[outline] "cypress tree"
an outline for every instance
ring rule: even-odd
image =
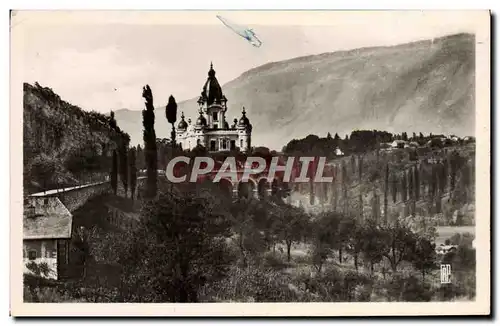
[[[137,169],[140,170],[145,169],[146,167],[144,152],[140,145],[139,146],[138,144],[136,153]]]
[[[457,172],[458,172],[460,163],[460,156],[457,151],[453,151],[450,157],[450,190],[452,193],[455,188]]]
[[[449,178],[449,168],[447,167],[447,163],[446,161],[442,161],[441,166],[442,171],[441,175],[442,181],[442,191],[443,195],[447,190],[448,188]]]
[[[315,201],[315,197],[314,188],[313,178],[310,178],[309,181],[309,191],[310,195],[309,197],[310,201],[310,205],[314,205]]]
[[[358,161],[358,175],[360,184],[362,183],[362,179],[363,165],[363,157],[361,156],[359,156]]]
[[[356,167],[355,157],[353,154],[351,157],[351,171],[352,175],[355,175]]]
[[[413,168],[411,167],[408,171],[407,177],[408,179],[408,185],[409,199],[414,199],[414,190],[413,173]]]
[[[391,178],[392,190],[392,195],[393,203],[396,203],[397,201],[397,191],[398,185],[396,176],[393,174]]]
[[[434,175],[435,183],[433,195],[433,200],[435,204],[435,212],[440,214],[441,210],[441,199],[442,179],[442,165],[438,163],[435,167],[435,171]]]
[[[373,189],[372,208],[372,215],[374,220],[378,222],[379,221],[380,213],[380,200],[375,188]]]
[[[165,112],[167,120],[172,126],[171,138],[172,142],[172,149],[174,148],[175,144],[175,135],[176,137],[175,130],[175,125],[177,114],[177,104],[174,97],[170,95],[167,106],[166,107]]]
[[[342,161],[342,180],[343,200],[343,213],[346,214],[347,212],[348,203],[347,194],[347,170],[346,166],[345,161]]]
[[[434,163],[431,167],[430,182],[429,190],[430,196],[431,202],[437,191],[437,182],[438,176],[437,169],[435,164]]]
[[[362,186],[362,182],[363,162],[363,157],[361,156],[359,156],[358,161],[358,168],[359,188],[359,200],[360,210],[360,214],[361,220],[363,217],[363,201]]]
[[[309,192],[310,196],[309,197],[310,201],[310,205],[314,205],[315,201],[315,197],[314,180],[314,173],[316,170],[316,159],[309,164],[308,172],[309,182]]]
[[[338,170],[336,165],[335,164],[333,168],[334,174],[334,179],[332,183],[330,184],[331,186],[331,190],[332,194],[330,200],[334,212],[336,211],[337,199],[337,190]]]
[[[419,168],[417,164],[414,168],[414,181],[415,189],[414,193],[415,195],[415,199],[417,202],[420,198],[420,177]]]
[[[385,175],[384,192],[384,222],[387,223],[388,221],[388,200],[389,180],[389,165],[387,162],[386,167]]]
[[[118,167],[118,159],[117,155],[116,150],[113,151],[112,162],[111,174],[110,178],[111,186],[115,195],[117,194],[117,187]]]
[[[129,166],[129,174],[130,184],[131,198],[134,199],[137,182],[137,177],[136,156],[136,152],[135,148],[131,148],[129,152],[129,156],[128,160]]]
[[[441,213],[441,189],[440,187],[436,187],[435,196],[435,205],[436,213]],[[437,174],[437,183],[439,184],[441,183],[439,174]]]
[[[464,165],[461,172],[461,181],[464,193],[464,202],[468,202],[471,182],[471,175],[470,171],[471,167],[467,164],[464,164]]]
[[[323,183],[323,188],[322,186],[323,198],[322,203],[327,203],[328,199],[328,185],[327,183]]]
[[[449,162],[448,157],[445,157],[443,162],[443,166],[444,172],[443,170],[444,190],[445,192],[448,187],[448,182],[450,170],[449,167]]]
[[[145,158],[147,169],[147,189],[146,196],[149,198],[155,198],[157,193],[157,159],[156,136],[154,128],[155,114],[154,115],[153,97],[152,92],[148,84],[143,89],[143,96],[145,100],[146,109],[142,111],[143,115],[143,125],[144,129],[143,134]]]
[[[402,201],[406,203],[408,191],[407,187],[406,172],[407,171],[403,171],[402,176],[402,183],[401,187]]]
[[[113,131],[116,131],[117,127],[117,123],[115,119],[115,114],[112,110],[110,113],[109,125]]]
[[[124,189],[124,193],[125,197],[127,197],[128,189],[128,176],[129,178],[128,169],[128,151],[127,144],[123,142],[121,148],[119,152],[119,170],[120,178],[122,182]]]
[[[412,216],[415,217],[416,217],[416,200],[414,199],[411,200],[411,204]]]
[[[424,198],[426,194],[427,188],[426,182],[427,178],[426,176],[426,172],[424,168],[424,164],[420,164],[419,169],[419,181],[421,186],[420,189],[421,189],[420,193],[422,198]]]

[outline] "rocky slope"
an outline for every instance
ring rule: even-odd
[[[94,112],[87,112],[64,101],[48,87],[24,83],[23,138],[24,178],[24,189],[26,193],[92,181],[91,178],[100,178],[109,173],[111,151],[117,148],[118,142],[129,139],[128,135],[115,126],[110,126],[110,117]]]

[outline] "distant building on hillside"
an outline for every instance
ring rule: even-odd
[[[402,140],[395,140],[391,143],[391,147],[394,148],[404,148],[404,147],[407,143],[406,141]]]
[[[23,216],[23,251],[24,273],[32,274],[51,279],[59,279],[67,275],[69,260],[70,244],[72,236],[72,215],[60,200],[56,197],[47,197],[43,198],[30,198],[25,201]]]
[[[467,136],[463,138],[463,141],[466,143],[471,143],[475,142],[475,137],[469,136]]]
[[[442,244],[439,246],[435,248],[436,253],[440,255],[444,255],[450,252],[456,251],[457,250],[457,246],[453,245],[448,245]]]
[[[199,110],[199,115],[195,123],[191,123],[191,118],[186,122],[184,114],[182,112],[181,119],[176,129],[177,141],[181,144],[183,149],[192,149],[199,145],[204,146],[210,152],[225,151],[234,150],[238,148],[243,152],[248,152],[251,148],[251,140],[252,126],[246,115],[245,107],[243,108],[241,117],[239,120],[235,118],[230,126],[226,116],[227,108],[227,100],[217,79],[212,64],[211,64],[207,79],[200,96],[198,100]]]

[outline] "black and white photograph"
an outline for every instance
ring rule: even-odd
[[[80,305],[88,315],[162,315],[181,307],[184,315],[207,314],[207,310],[242,316],[245,309],[269,309],[267,314],[335,315],[456,314],[490,314],[490,71],[490,12],[484,11],[31,11],[11,11],[11,149],[11,228],[12,314],[77,314]],[[138,303],[170,304],[165,308],[141,312]],[[288,313],[272,306],[277,303],[287,303]],[[328,304],[322,309],[303,303]]]

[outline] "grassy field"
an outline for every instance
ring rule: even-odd
[[[475,235],[475,226],[441,226],[437,227],[438,235],[436,239],[436,245],[439,246],[440,244],[444,244],[445,240],[450,238],[451,237],[456,233],[464,234],[465,233],[470,233],[474,235]]]

